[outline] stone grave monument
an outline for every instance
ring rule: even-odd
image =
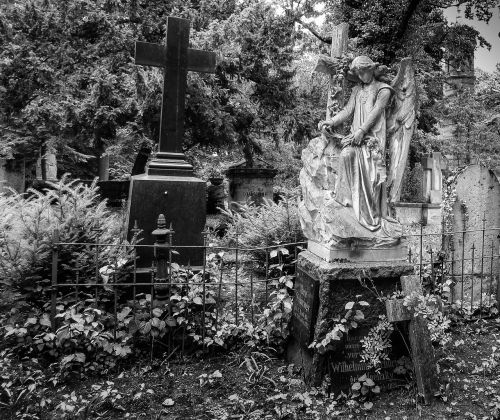
[[[229,192],[228,203],[230,207],[232,203],[243,204],[250,202],[259,205],[266,199],[273,200],[273,180],[278,171],[261,159],[255,158],[251,166],[248,165],[246,159],[228,168],[226,174],[229,180]]]
[[[330,118],[319,123],[321,134],[312,140],[302,154],[303,168],[299,174],[304,199],[299,205],[299,215],[303,231],[308,241],[308,249],[298,255],[294,302],[292,314],[292,337],[288,350],[289,359],[303,368],[306,381],[318,386],[325,375],[329,374],[333,391],[349,390],[352,384],[364,373],[375,375],[361,359],[361,341],[387,310],[376,294],[387,296],[401,287],[401,278],[413,273],[413,267],[407,263],[407,252],[401,224],[389,216],[388,205],[399,198],[402,178],[415,122],[416,103],[414,69],[410,59],[403,59],[396,76],[392,81],[385,76],[386,70],[364,55],[353,59],[346,77],[356,83],[346,106]],[[336,321],[346,317],[346,303],[358,301],[368,304],[361,324],[344,334],[337,335],[337,343],[333,351],[324,353],[310,350],[311,341],[320,342],[331,329]],[[337,58],[342,55],[348,28],[344,25],[335,29],[332,38],[332,59],[322,57],[317,69],[333,73],[342,66]],[[393,346],[394,356],[382,365],[377,377],[381,385],[390,386],[400,351]],[[344,122],[352,125],[348,135],[328,130],[340,127]],[[425,387],[418,380],[420,392],[429,397],[433,385]],[[338,85],[332,89],[337,101],[342,99]],[[386,167],[384,158],[387,150],[390,155],[390,164]],[[393,317],[391,321],[398,322],[405,321],[404,317]],[[431,344],[428,336],[423,338],[428,350]],[[339,108],[329,101],[329,109]],[[415,278],[408,281],[415,287]]]
[[[215,53],[197,50],[189,48],[189,38],[190,24],[189,20],[173,17],[167,17],[166,45],[141,42],[136,42],[135,59],[136,64],[164,68],[164,76],[158,151],[148,164],[146,173],[131,177],[128,204],[127,221],[129,237],[132,237],[132,230],[136,221],[139,228],[143,230],[143,244],[153,244],[155,240],[151,233],[156,227],[156,222],[159,214],[164,214],[167,227],[171,225],[174,231],[173,244],[180,246],[203,246],[202,231],[205,225],[206,211],[206,182],[194,177],[192,167],[186,160],[182,148],[184,133],[185,98],[187,71],[211,73],[215,73],[216,59]],[[195,266],[202,263],[203,252],[202,248],[178,248],[179,255],[175,257],[178,262]],[[153,258],[152,248],[138,248],[138,267],[146,271],[151,265]]]
[[[23,193],[25,190],[25,178],[26,166],[24,158],[10,159],[0,158],[0,193],[7,193],[10,187],[19,193]]]

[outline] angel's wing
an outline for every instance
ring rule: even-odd
[[[401,193],[402,179],[406,165],[410,142],[413,134],[416,123],[417,97],[415,78],[415,72],[411,58],[404,58],[401,62],[398,73],[391,84],[395,92],[394,105],[390,111],[387,120],[387,136],[389,151],[390,162],[387,181],[387,185],[389,189],[389,202],[395,202],[399,200]]]

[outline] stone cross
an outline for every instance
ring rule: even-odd
[[[409,338],[411,350],[411,355],[414,367],[418,392],[424,399],[425,403],[430,403],[432,398],[438,390],[437,370],[433,347],[426,321],[420,317],[415,317],[403,304],[403,299],[388,299],[386,303],[387,317],[390,322],[394,322],[409,321]],[[422,290],[420,282],[417,276],[401,276],[401,283],[402,290],[405,295],[409,295],[414,292],[418,294],[422,294]]]
[[[216,65],[216,56],[215,52],[210,52],[188,48],[190,24],[189,20],[173,17],[167,17],[166,45],[143,42],[136,42],[135,55],[135,64],[159,67],[164,68],[164,76],[158,149],[156,156],[149,164],[148,175],[158,175],[175,172],[192,172],[192,166],[186,162],[182,147],[184,132],[185,99],[187,72],[192,71],[210,73],[214,73]]]
[[[423,178],[424,201],[429,203],[440,204],[442,201],[442,157],[440,152],[435,152],[430,155],[426,155],[421,160],[422,167],[424,171]]]
[[[323,65],[322,65],[321,60],[316,67],[315,71],[329,74],[330,80],[330,84],[327,105],[326,116],[326,120],[331,119],[334,115],[344,104],[345,81],[340,84],[334,82],[333,75],[329,69]],[[347,50],[349,24],[345,23],[342,23],[334,27],[332,31],[330,58],[341,58]]]

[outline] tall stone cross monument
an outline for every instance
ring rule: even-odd
[[[149,163],[145,174],[133,176],[130,185],[127,220],[129,235],[136,221],[142,232],[143,244],[154,244],[154,237],[150,234],[156,227],[157,218],[160,213],[165,215],[167,226],[171,223],[174,231],[173,244],[179,246],[199,246],[203,244],[202,233],[206,218],[205,182],[194,177],[192,166],[186,161],[182,148],[184,133],[185,98],[187,71],[214,73],[216,65],[216,53],[188,48],[190,24],[189,20],[172,17],[167,17],[166,45],[142,42],[136,42],[135,64],[159,67],[164,68],[164,75],[158,151]],[[203,256],[201,248],[179,248],[177,261],[186,264],[199,265]],[[142,268],[150,267],[153,256],[152,249],[138,247],[138,266]]]

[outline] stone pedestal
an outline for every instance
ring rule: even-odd
[[[224,202],[226,197],[224,189],[223,178],[221,177],[213,177],[209,179],[210,185],[207,190],[207,214],[216,214],[220,213],[220,208],[224,208]]]
[[[399,288],[400,278],[413,272],[413,266],[403,262],[328,262],[309,251],[304,251],[298,255],[296,284],[291,326],[292,334],[287,354],[290,361],[302,368],[306,382],[315,386],[320,385],[325,375],[330,373],[333,390],[349,390],[351,382],[368,371],[366,364],[360,362],[360,354],[362,349],[360,341],[378,321],[380,315],[385,314],[385,305],[379,300],[377,295],[389,295]],[[340,342],[335,351],[322,355],[313,352],[308,346],[312,340],[322,339],[332,326],[332,320],[337,316],[342,317],[346,314],[345,306],[349,301],[367,301],[370,305],[363,308],[365,319]],[[398,336],[393,334],[393,354],[390,361],[385,362],[381,371],[378,375],[371,374],[372,379],[381,384],[390,382],[397,359],[406,352],[405,345],[398,345]]]
[[[155,228],[159,214],[164,214],[167,227],[171,224],[174,231],[173,240],[173,246],[194,246],[194,248],[178,248],[179,255],[173,255],[173,261],[186,265],[198,266],[202,264],[203,254],[203,241],[202,232],[204,228],[206,216],[206,183],[192,176],[158,175],[143,175],[132,176],[130,183],[127,217],[128,234],[129,240],[132,236],[132,229],[136,220],[139,228],[143,230],[141,244],[153,245],[155,240],[151,233]],[[144,269],[150,268],[153,260],[153,247],[138,247],[137,251],[139,259],[137,263],[138,267]]]

